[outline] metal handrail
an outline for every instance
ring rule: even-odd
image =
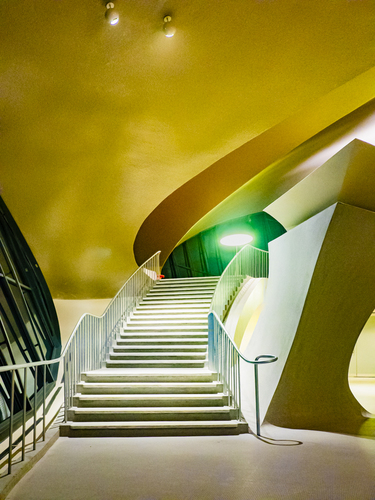
[[[60,356],[53,359],[0,367],[0,373],[11,372],[11,389],[9,427],[9,448],[8,473],[11,473],[12,463],[14,407],[15,385],[15,375],[17,370],[24,370],[22,421],[22,462],[25,458],[27,379],[27,371],[31,368],[35,369],[34,390],[33,435],[33,449],[36,450],[37,404],[37,385],[38,367],[43,365],[42,410],[42,438],[45,442],[46,422],[46,366],[63,362],[64,371],[63,375],[64,391],[64,418],[67,422],[67,412],[72,403],[77,384],[83,371],[100,368],[119,329],[121,322],[129,316],[152,287],[160,275],[160,250],[151,257],[135,271],[112,300],[101,317],[85,313],[80,319],[69,338]]]
[[[246,244],[232,259],[224,270],[217,284],[213,298],[211,302],[210,311],[214,311],[218,314],[219,318],[223,321],[227,313],[239,287],[248,275],[254,278],[263,277],[268,277],[269,267],[269,252]]]
[[[225,269],[216,287],[208,315],[208,362],[209,368],[218,373],[219,380],[223,383],[223,390],[228,395],[231,405],[241,413],[241,392],[240,359],[254,366],[255,405],[256,433],[260,437],[260,416],[259,393],[258,365],[276,362],[278,358],[273,355],[259,355],[253,360],[247,358],[241,353],[228,333],[222,321],[235,297],[240,286],[246,276],[259,277],[268,277],[268,252],[247,245],[238,252]]]

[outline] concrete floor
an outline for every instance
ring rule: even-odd
[[[107,438],[91,438],[81,439],[59,438],[46,454],[9,494],[7,500],[209,500],[306,499],[375,500],[375,440],[314,431],[306,431],[283,429],[265,425],[261,432],[271,438],[267,444],[250,434],[237,436],[213,437]]]

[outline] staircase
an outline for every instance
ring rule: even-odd
[[[216,381],[216,374],[207,369],[207,315],[218,277],[170,279],[159,281],[139,305],[123,329],[102,369],[84,373],[74,400],[74,407],[68,410],[68,422],[60,426],[60,435],[73,437],[120,436],[212,435],[236,434],[248,432],[248,424],[239,420],[238,410],[228,406],[228,397],[223,394],[223,385]]]

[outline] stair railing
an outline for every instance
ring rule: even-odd
[[[25,460],[26,434],[33,432],[33,449],[36,449],[38,424],[41,428],[42,441],[45,441],[46,426],[46,366],[60,363],[59,378],[64,386],[64,418],[66,422],[68,409],[73,405],[73,398],[76,391],[76,386],[81,380],[81,374],[85,371],[99,369],[105,360],[111,346],[124,321],[134,310],[159,278],[160,274],[160,251],[155,254],[136,270],[112,300],[101,317],[88,314],[84,314],[73,331],[60,357],[50,360],[0,367],[0,373],[9,372],[11,379],[10,410],[8,441],[8,473],[11,474],[14,443],[14,412],[15,386],[17,379],[23,375],[22,408],[22,421],[16,446],[20,443],[21,461]],[[27,376],[30,369],[34,374],[34,386],[32,418],[30,426],[27,430],[27,418],[30,414],[27,410]],[[42,376],[37,375],[42,368]]]
[[[244,279],[249,276],[254,278],[261,277],[268,277],[269,263],[268,252],[251,246],[247,244],[239,251],[224,270],[216,287],[208,315],[208,365],[210,369],[218,373],[219,380],[223,385],[224,393],[228,395],[230,405],[237,409],[241,416],[241,386],[240,359],[254,366],[255,411],[256,425],[256,434],[260,437],[260,418],[258,365],[275,362],[278,358],[272,355],[259,355],[253,360],[248,359],[240,352],[224,326],[223,322],[233,302]]]

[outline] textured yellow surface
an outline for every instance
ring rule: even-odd
[[[373,67],[375,62],[375,6],[373,0],[260,1],[225,1],[117,1],[121,17],[118,26],[110,27],[104,23],[105,2],[88,0],[40,2],[21,0],[10,4],[3,1],[0,6],[0,180],[3,197],[35,254],[55,298],[85,299],[111,297],[134,269],[133,242],[144,220],[169,195],[222,157]],[[165,254],[203,214],[201,209],[187,224],[184,220],[192,202],[197,207],[205,200],[212,200],[211,208],[229,194],[226,189],[218,199],[206,182],[193,200],[181,199],[176,217],[169,210],[154,217],[154,230],[166,239]],[[177,28],[176,36],[168,40],[162,33],[162,17],[170,12]],[[145,235],[139,250],[138,259],[153,254],[155,239]],[[183,235],[173,229],[175,222],[184,226]],[[275,146],[266,142],[263,149],[271,150]]]

